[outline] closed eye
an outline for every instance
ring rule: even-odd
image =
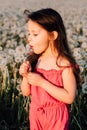
[[[37,36],[39,34],[34,34],[32,35]]]

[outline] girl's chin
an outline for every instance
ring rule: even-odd
[[[38,51],[33,49],[33,52],[36,54],[42,54],[43,52],[42,51]]]
[[[36,52],[33,51],[34,53],[38,55],[42,53]]]
[[[40,54],[41,53],[33,52],[36,54]]]

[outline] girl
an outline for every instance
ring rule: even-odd
[[[23,79],[21,85],[21,89],[23,93],[23,95],[27,96],[32,95],[32,101],[30,107],[30,130],[68,130],[69,128],[69,109],[68,105],[72,103],[74,101],[76,93],[76,89],[79,77],[78,74],[76,67],[76,63],[73,57],[72,56],[68,46],[67,41],[65,29],[62,19],[58,12],[50,8],[46,8],[48,9],[42,9],[35,12],[29,13],[27,9],[25,12],[28,17],[28,30],[29,34],[28,38],[31,49],[32,48],[33,52],[29,57],[27,62],[23,63],[20,67],[19,73],[23,76]]]

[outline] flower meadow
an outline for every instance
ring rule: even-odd
[[[28,113],[29,111],[30,97],[23,97],[23,96],[20,89],[21,78],[19,74],[19,68],[21,63],[25,61],[31,50],[27,41],[27,24],[26,24],[22,13],[18,14],[17,12],[3,12],[5,13],[0,13],[0,130],[29,130],[29,123],[28,119],[29,115]],[[81,12],[74,9],[71,11],[65,11],[67,12],[60,11],[64,20],[67,34],[68,42],[72,51],[73,55],[75,58],[80,69],[81,84],[79,88],[77,90],[76,98],[74,102],[71,106],[71,110],[70,111],[71,113],[70,130],[86,130],[87,126],[87,15],[85,10],[83,10],[83,12]]]

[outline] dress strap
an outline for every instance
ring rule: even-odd
[[[74,65],[64,66],[64,69],[69,68],[74,68],[79,69],[79,65],[77,64]]]
[[[68,66],[64,66],[64,69],[68,68],[72,68],[74,66],[70,65]]]

